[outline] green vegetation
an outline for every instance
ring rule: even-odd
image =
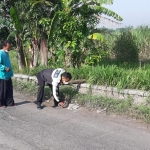
[[[88,83],[93,84],[116,87],[119,89],[124,89],[122,88],[130,89],[149,90],[150,90],[150,69],[149,65],[140,66],[140,67],[137,65],[130,65],[126,63],[119,65],[101,65],[93,67],[91,66],[85,66],[79,69],[77,68],[68,68],[67,71],[71,72],[72,76],[73,74],[73,79],[86,79]],[[24,69],[22,72],[22,73],[31,75],[32,76],[36,75],[37,73],[38,72],[45,68],[50,67],[61,67],[59,66],[54,66],[50,65],[52,66],[43,66],[35,68],[29,71]],[[15,67],[16,63],[15,65],[13,61],[13,64]],[[17,72],[17,70],[14,71]]]
[[[126,100],[118,100],[110,98],[106,98],[98,96],[94,96],[87,94],[79,94],[73,87],[67,86],[63,86],[60,91],[62,93],[63,93],[62,95],[65,99],[66,100],[77,103],[80,105],[91,108],[96,109],[100,109],[108,114],[110,113],[114,113],[120,115],[124,115],[132,117],[137,119],[141,119],[147,122],[148,123],[150,123],[150,106],[148,100],[146,104],[143,104],[139,106],[134,104],[132,99],[130,98],[129,98]],[[13,81],[14,87],[17,91],[20,91],[35,96],[37,91],[37,86],[33,85],[32,84],[28,82],[24,83],[16,81]],[[51,97],[51,93],[49,88],[47,86],[45,89],[45,98],[49,98]]]
[[[108,21],[107,16],[111,16],[115,21],[110,20],[115,24],[119,24],[122,19],[119,15],[103,6],[105,4],[113,4],[113,0],[55,0],[28,0],[24,1],[16,0],[2,0],[0,3],[0,43],[6,38],[11,41],[14,51],[10,52],[11,60],[14,72],[34,75],[42,69],[50,67],[55,68],[59,67],[64,68],[72,73],[74,79],[86,79],[88,83],[109,86],[114,86],[119,89],[124,88],[140,89],[145,90],[150,90],[150,26],[141,26],[136,28],[130,27],[117,29],[115,30],[103,28],[96,28],[102,19],[101,15],[105,15],[104,19]],[[135,117],[140,117],[149,122],[150,118],[150,110],[148,105],[135,106],[130,99],[126,101],[116,100],[93,96],[77,94],[75,90],[70,91],[70,88],[60,89],[68,95],[68,99],[76,100],[81,104],[86,105],[90,104],[90,106],[104,108],[109,112],[126,113]],[[36,87],[27,83],[19,83],[14,82],[14,88],[34,94],[36,94]],[[49,89],[46,88],[46,95],[50,96]]]
[[[123,88],[127,88],[145,90],[150,90],[150,67],[149,63],[150,57],[150,44],[149,42],[150,28],[146,26],[142,26],[135,29],[131,28],[130,29],[126,28],[123,32],[118,30],[114,31],[104,31],[103,35],[105,38],[105,42],[102,43],[98,41],[94,41],[95,45],[90,44],[91,52],[86,54],[83,59],[82,66],[79,68],[75,67],[65,68],[73,74],[73,79],[86,79],[88,83],[93,84],[112,86],[114,86],[119,89]],[[22,70],[18,70],[17,58],[16,60],[17,55],[16,51],[10,53],[11,58],[13,65],[14,70],[17,74],[19,72],[31,75],[35,75],[39,71],[45,68],[50,67],[57,68],[55,67],[60,67],[64,68],[64,64],[60,61],[61,59],[61,54],[58,58],[57,63],[55,63],[51,60],[49,60],[48,64],[44,66],[40,65],[31,69],[27,67]],[[106,41],[110,41],[109,43]]]
[[[16,0],[2,0],[0,3],[0,25],[6,27],[8,31],[6,36],[8,39],[12,39],[15,43],[14,47],[15,47],[17,52],[18,58],[18,68],[19,70],[36,67],[40,65],[42,66],[46,66],[49,64],[63,64],[64,67],[80,67],[85,60],[87,54],[93,55],[92,49],[90,45],[96,45],[95,40],[103,41],[102,34],[95,32],[94,28],[99,24],[101,15],[104,14],[113,18],[117,21],[122,21],[122,19],[119,15],[103,6],[105,4],[112,4],[114,0],[92,0],[88,1],[84,0],[45,0],[47,1],[39,0],[28,0],[24,1]],[[96,50],[98,54],[99,51]],[[94,57],[97,55],[95,53]],[[95,49],[93,46],[93,50]],[[100,58],[100,54],[98,58]],[[3,28],[0,29],[3,30]]]
[[[69,71],[72,72],[72,73],[75,79],[80,79],[78,78],[87,79],[88,82],[92,84],[104,85],[111,86],[115,86],[119,88],[117,89],[125,88],[140,89],[145,90],[149,90],[150,88],[150,70],[149,66],[150,65],[141,67],[133,68],[125,64],[123,65],[118,66],[116,65],[105,65],[94,67],[85,67],[79,70],[77,69],[73,69]]]
[[[130,27],[113,30],[111,30],[104,28],[96,29],[96,27],[100,22],[99,18],[102,14],[113,17],[116,20],[114,23],[119,24],[116,21],[122,21],[122,19],[119,15],[112,11],[103,7],[103,4],[112,4],[113,0],[102,0],[104,1],[94,0],[89,1],[73,0],[69,1],[65,0],[54,1],[50,0],[45,1],[41,0],[32,0],[22,1],[16,0],[12,1],[8,0],[9,1],[1,1],[0,5],[2,9],[0,11],[2,15],[0,18],[2,27],[0,31],[3,37],[0,37],[1,42],[4,36],[11,40],[15,51],[10,53],[13,67],[15,73],[23,73],[31,75],[35,75],[39,71],[45,68],[51,67],[55,68],[60,67],[64,68],[72,73],[74,79],[87,79],[87,82],[94,84],[112,86],[118,87],[118,89],[123,88],[132,88],[146,90],[150,89],[149,79],[150,73],[149,67],[150,53],[150,28],[147,26],[143,26],[136,28]]]
[[[117,61],[122,62],[120,63],[127,62],[134,63],[138,63],[139,59],[138,55],[139,53],[138,46],[137,48],[136,42],[136,38],[132,33],[131,31],[126,31],[128,32],[123,32],[120,36],[119,35],[114,43],[115,43],[113,50],[114,54],[115,53]]]

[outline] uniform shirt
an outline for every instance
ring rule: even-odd
[[[52,78],[52,74],[55,69],[51,68],[47,68],[47,69],[42,70],[40,73],[41,76],[44,81],[49,84],[52,84],[53,79]]]
[[[59,87],[61,79],[61,76],[63,72],[64,74],[65,70],[60,68],[56,69],[49,68],[41,71],[41,76],[43,80],[47,83],[52,85],[52,92],[55,99],[55,100],[59,102]]]
[[[13,76],[13,72],[10,60],[9,55],[8,53],[2,50],[0,50],[0,79],[4,79],[5,80],[9,79]],[[8,68],[6,67],[10,68],[10,72],[9,70],[8,72],[4,69]]]

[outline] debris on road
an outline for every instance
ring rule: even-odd
[[[107,108],[105,108],[101,110],[97,110],[97,113],[101,113],[105,111],[106,111]]]
[[[66,108],[69,110],[77,110],[81,107],[79,105],[75,104],[68,104],[70,105]]]

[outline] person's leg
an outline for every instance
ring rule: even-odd
[[[41,105],[43,98],[44,92],[45,80],[44,82],[39,72],[37,75],[37,77],[39,86],[38,90],[37,99],[37,107],[40,108],[41,106]]]
[[[8,79],[10,80],[6,80],[6,106],[14,106],[14,101],[13,94],[13,90],[12,79]]]
[[[2,106],[6,106],[5,101],[5,100],[4,97],[5,99],[4,95],[6,90],[5,89],[4,80],[2,79],[0,79],[0,108]]]
[[[59,102],[56,101],[54,97],[53,98],[54,102],[54,106],[52,107],[57,107],[59,103]],[[53,89],[51,84],[48,84],[48,85],[50,88],[53,94]],[[59,94],[59,91],[58,92]]]

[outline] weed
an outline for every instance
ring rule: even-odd
[[[123,100],[108,98],[99,96],[95,96],[88,94],[79,94],[74,87],[66,86],[62,86],[60,90],[61,92],[61,97],[68,101],[70,101],[73,103],[77,103],[80,105],[92,108],[94,108],[99,109],[97,108],[106,109],[107,114],[108,113],[113,113],[121,115],[125,115],[129,116],[146,121],[148,123],[150,123],[150,106],[148,105],[136,105],[133,103],[133,99],[129,98],[125,100]],[[32,85],[30,82],[22,83],[24,82],[19,82],[15,80],[13,80],[13,85],[15,90],[30,94],[36,96],[38,87],[36,85]],[[49,88],[50,87],[45,87],[45,91],[44,96],[46,97],[50,97],[52,94]]]

